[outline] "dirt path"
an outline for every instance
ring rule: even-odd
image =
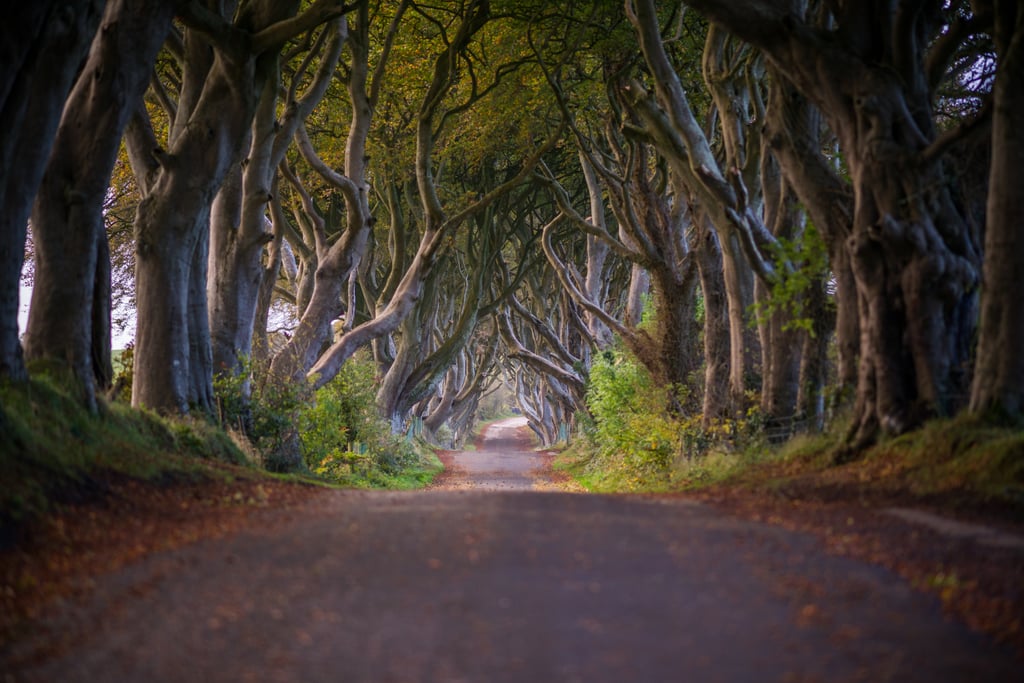
[[[86,601],[57,605],[35,625],[34,633],[0,652],[0,669],[9,681],[344,681],[348,682],[483,681],[1024,681],[1024,666],[1012,654],[942,617],[938,601],[912,590],[892,573],[857,561],[825,554],[814,536],[726,515],[693,501],[528,491],[537,464],[518,446],[510,451],[490,447],[506,434],[497,428],[479,455],[452,458],[464,471],[436,490],[405,493],[333,492],[320,496],[306,509],[255,529],[161,553],[99,579]]]

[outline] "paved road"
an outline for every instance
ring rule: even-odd
[[[858,681],[1022,681],[1024,669],[1014,657],[942,618],[936,602],[914,592],[892,574],[861,563],[824,555],[812,537],[730,518],[694,502],[526,491],[437,490],[415,493],[338,492],[302,514],[226,539],[155,556],[100,581],[90,601],[51,616],[36,639],[6,654],[10,681],[244,681],[443,682]]]
[[[533,448],[533,439],[525,417],[514,417],[487,426],[478,449],[449,453],[446,458],[449,470],[439,479],[436,488],[451,490],[471,489],[475,490],[502,491],[544,490],[552,488],[554,484],[548,464],[550,458],[540,454]]]

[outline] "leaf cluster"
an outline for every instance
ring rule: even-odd
[[[754,321],[758,324],[764,324],[771,317],[777,314],[785,315],[786,321],[783,325],[783,331],[801,330],[815,337],[815,320],[807,312],[807,296],[813,287],[820,287],[829,274],[828,252],[823,239],[813,224],[809,221],[801,236],[792,239],[780,238],[771,246],[776,262],[791,262],[795,267],[790,271],[783,269],[777,270],[767,298],[753,304]],[[834,306],[834,302],[830,297],[829,304]]]
[[[426,465],[411,443],[401,435],[393,434],[387,421],[380,417],[375,404],[376,366],[366,354],[359,354],[345,364],[334,379],[316,392],[314,400],[300,409],[298,423],[305,463],[313,473],[335,482],[350,486],[378,488],[390,488],[401,484],[403,477],[411,471],[422,471]]]

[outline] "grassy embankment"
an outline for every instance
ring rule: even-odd
[[[755,438],[740,446],[713,446],[700,456],[678,455],[665,467],[633,467],[626,459],[593,454],[584,439],[562,453],[555,464],[590,490],[668,492],[732,487],[786,498],[820,500],[852,499],[934,502],[954,506],[997,509],[1016,517],[1024,513],[1024,430],[992,424],[976,417],[963,416],[952,419],[936,420],[911,433],[882,441],[850,463],[836,465],[833,456],[843,430],[839,425],[826,434],[797,436],[781,446],[771,446]]]
[[[11,541],[17,528],[61,504],[101,500],[108,492],[112,481],[134,480],[158,487],[197,484],[202,482],[270,479],[309,484],[354,486],[370,488],[413,488],[425,485],[442,469],[434,453],[419,447],[420,461],[388,475],[361,479],[356,471],[345,481],[332,481],[331,477],[307,475],[271,475],[260,468],[259,455],[243,440],[202,419],[170,419],[114,401],[101,401],[98,414],[88,412],[57,383],[40,376],[23,385],[0,385],[0,545]]]

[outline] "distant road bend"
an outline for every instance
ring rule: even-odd
[[[451,455],[453,470],[432,490],[405,493],[339,492],[321,496],[310,508],[251,531],[157,555],[100,580],[87,601],[55,611],[41,625],[41,631],[8,655],[8,681],[243,681],[446,682],[861,681],[1023,681],[1024,670],[1014,656],[942,617],[939,605],[881,568],[825,554],[813,537],[730,517],[692,501],[534,491],[549,478],[544,457],[523,446],[529,435],[519,421],[492,426],[480,450]]]

